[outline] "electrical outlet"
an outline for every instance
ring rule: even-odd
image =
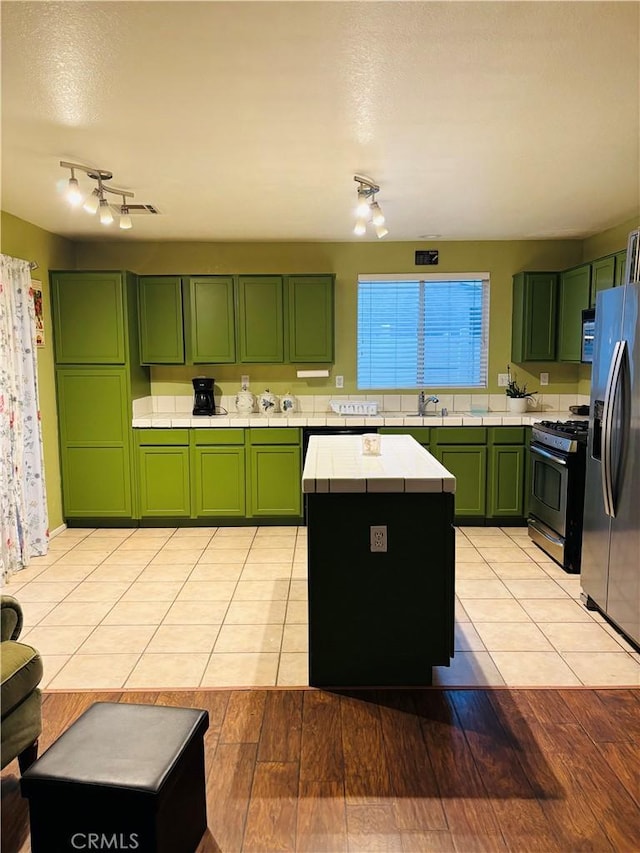
[[[541,372],[539,378],[540,384],[541,386],[545,386],[549,384],[549,373],[547,372]]]
[[[337,375],[335,378],[335,387],[338,388],[343,388],[344,386],[344,376],[342,375]]]
[[[370,549],[372,553],[379,552],[387,552],[387,529],[386,525],[370,526]]]
[[[249,384],[249,375],[241,375],[241,387],[247,386],[248,388]]]
[[[501,387],[507,387],[508,383],[508,374],[506,373],[499,373],[498,376],[498,386]]]

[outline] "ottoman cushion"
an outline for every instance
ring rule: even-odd
[[[41,680],[43,672],[42,661],[37,651],[29,645],[14,641],[6,641],[2,643],[1,668],[2,677],[1,688],[1,712],[3,718],[22,702],[27,696],[33,692]]]
[[[141,849],[186,851],[194,849],[206,827],[203,736],[208,726],[208,712],[197,709],[113,703],[95,703],[21,777],[22,794],[30,799],[33,850],[39,850],[33,843],[41,834],[49,844],[54,837],[61,850],[74,848],[61,845],[79,833],[84,837],[93,832],[106,837],[132,835]]]

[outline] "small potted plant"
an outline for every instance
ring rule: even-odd
[[[510,365],[507,365],[507,374],[508,380],[506,388],[506,393],[508,401],[508,408],[511,413],[523,413],[527,411],[529,405],[528,401],[533,400],[533,396],[538,391],[527,391],[526,383],[519,386],[515,372],[511,375]]]

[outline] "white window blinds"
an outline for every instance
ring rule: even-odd
[[[446,275],[416,278],[395,276],[359,276],[357,324],[357,384],[360,389],[487,387],[489,277],[487,273],[452,276]]]

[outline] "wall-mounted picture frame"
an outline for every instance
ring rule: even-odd
[[[45,339],[42,290],[41,281],[31,280],[31,287],[33,295],[35,313],[36,335],[36,346],[41,347],[45,346]]]

